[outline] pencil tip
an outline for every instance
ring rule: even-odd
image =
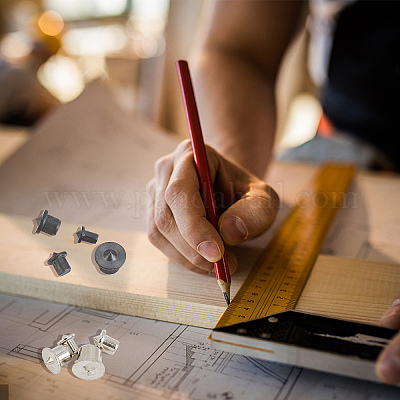
[[[230,302],[229,298],[226,292],[223,292],[227,305],[229,306]]]

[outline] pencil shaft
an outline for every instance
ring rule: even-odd
[[[196,168],[200,183],[203,200],[206,210],[207,218],[217,231],[218,229],[218,213],[214,193],[203,136],[191,78],[188,65],[186,61],[181,60],[176,63],[181,90],[185,108]],[[225,252],[223,258],[214,264],[218,284],[221,280],[226,285],[219,286],[229,301],[230,295],[229,291],[231,279]]]
[[[216,229],[218,222],[218,215],[210,172],[201,128],[200,121],[190,74],[187,63],[184,61],[178,61],[177,64],[178,73],[189,129],[190,136],[194,155],[194,159],[201,186],[201,191],[203,195],[203,200],[206,208],[207,218],[213,225]]]

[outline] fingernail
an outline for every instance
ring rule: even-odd
[[[246,239],[248,235],[248,231],[243,222],[239,217],[235,216],[229,216],[222,220],[220,226],[220,233],[226,243],[231,244],[236,244],[241,242]]]
[[[399,322],[398,318],[400,314],[400,307],[396,306],[389,309],[384,313],[380,321],[380,325],[393,329],[398,329],[399,327]]]
[[[377,375],[385,382],[392,384],[398,383],[400,380],[400,357],[396,354],[389,354],[377,363],[376,371]]]
[[[215,262],[221,259],[222,258],[222,254],[219,247],[215,242],[209,241],[204,241],[199,244],[197,248],[198,252],[205,258],[209,261],[211,262]]]
[[[400,298],[397,298],[393,301],[392,306],[399,306],[400,304]]]

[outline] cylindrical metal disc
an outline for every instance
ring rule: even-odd
[[[81,379],[88,380],[94,380],[102,377],[105,372],[105,368],[103,362],[102,364],[101,350],[95,346],[90,344],[86,344],[81,347],[79,355],[77,360],[72,367],[72,371],[74,375]]]
[[[44,348],[42,351],[42,358],[46,366],[52,374],[57,374],[61,371],[61,367],[67,362],[71,359],[71,355],[69,351],[68,347],[59,345],[52,349],[48,348]]]
[[[95,252],[95,260],[99,267],[101,271],[107,274],[112,274],[118,271],[119,269],[124,263],[126,259],[126,253],[123,247],[117,243],[113,242],[105,242],[98,246]]]
[[[88,380],[95,380],[101,378],[105,372],[105,368],[103,363],[99,361],[93,360],[88,360],[84,361],[76,361],[72,367],[72,371],[74,375],[81,379]]]

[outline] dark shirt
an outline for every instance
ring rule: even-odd
[[[343,10],[338,17],[329,66],[328,73],[328,81],[322,92],[321,102],[325,114],[337,128],[353,134],[369,142],[385,153],[391,160],[397,169],[400,170],[400,149],[397,138],[400,133],[400,1],[369,1],[365,0],[355,2]]]

